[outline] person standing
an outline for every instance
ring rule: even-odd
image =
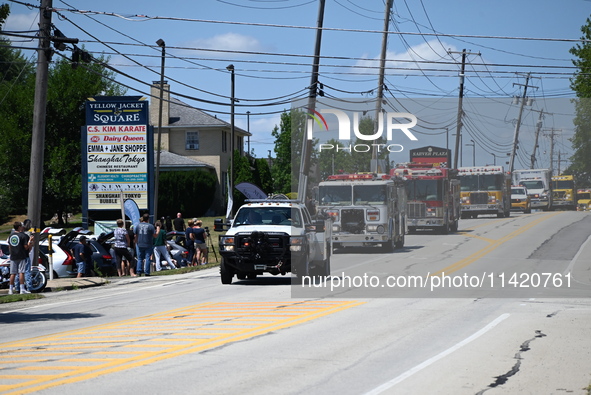
[[[149,213],[144,213],[140,222],[135,230],[135,240],[137,252],[137,260],[136,275],[141,276],[143,272],[146,276],[150,276],[151,263],[150,258],[153,252],[154,248],[155,229],[153,225],[149,223]]]
[[[174,230],[181,232],[184,232],[186,228],[184,219],[182,218],[182,214],[179,212],[173,222],[174,228]]]
[[[86,236],[81,236],[79,239],[79,243],[75,245],[73,251],[76,262],[77,268],[77,278],[83,277],[85,273],[87,268],[92,264],[92,250],[88,245]]]
[[[207,238],[207,233],[202,227],[202,220],[197,220],[193,229],[192,235],[195,243],[195,248],[198,253],[197,264],[204,265],[202,264],[207,264],[208,256],[208,251],[206,242]]]
[[[195,252],[195,247],[193,239],[191,238],[191,234],[193,229],[194,223],[192,219],[191,219],[189,220],[188,221],[188,225],[185,231],[185,248],[187,249],[188,253],[187,260],[188,258],[188,265],[191,266],[195,266],[194,262]]]
[[[174,230],[173,227],[172,221],[170,216],[167,216],[164,224],[167,233],[172,231]]]
[[[119,277],[124,276],[125,274],[124,265],[122,264],[123,256],[129,262],[133,262],[133,258],[128,249],[130,245],[130,240],[128,232],[124,227],[124,221],[121,219],[117,219],[117,227],[114,231],[114,239],[113,248],[115,252],[116,260],[117,270]]]
[[[132,261],[127,261],[127,259],[124,255],[124,262],[126,262],[125,266],[123,267],[123,271],[124,275],[129,275],[136,278],[135,269],[136,271],[136,263],[133,259],[136,255],[135,240],[135,235],[131,227],[131,222],[126,221],[126,230],[129,236],[129,242],[128,249],[129,253],[132,257]]]
[[[25,280],[26,290],[30,290],[32,287],[32,271],[31,273],[32,268],[33,256],[34,252],[32,247],[29,251],[29,255],[26,263],[24,275]],[[30,229],[32,228],[31,221],[30,219],[26,219],[23,223],[24,228],[24,232],[27,236],[31,235]],[[19,276],[15,276],[15,289],[18,289],[20,285],[20,280]],[[12,228],[11,234],[17,232]]]
[[[14,281],[17,274],[18,274],[20,282],[20,294],[31,293],[25,289],[25,281],[24,276],[29,252],[33,244],[33,236],[27,236],[24,232],[25,228],[22,222],[14,222],[13,227],[15,232],[9,236],[10,273],[9,294],[13,294]]]
[[[173,221],[174,230],[180,232],[185,232],[186,228],[184,218],[183,220],[182,215],[179,211],[179,213],[177,213],[177,216]],[[177,235],[176,240],[175,240],[177,244],[181,242],[182,237]]]
[[[154,240],[154,252],[156,272],[163,270],[162,261],[166,261],[169,269],[175,269],[176,267],[172,261],[166,245],[166,231],[163,229],[161,221],[157,221],[155,224],[155,234],[156,236]]]

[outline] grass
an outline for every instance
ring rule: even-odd
[[[20,294],[6,295],[0,296],[0,304],[4,303],[8,303],[22,301],[38,299],[44,298],[43,294],[31,293],[29,294]]]

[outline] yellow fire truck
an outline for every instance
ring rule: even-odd
[[[505,172],[502,166],[481,166],[477,167],[459,167],[458,174],[460,180],[461,218],[476,218],[481,214],[496,214],[498,218],[509,217],[511,208],[511,178],[509,174]]]
[[[553,207],[559,209],[576,210],[577,205],[576,196],[576,190],[574,178],[572,175],[551,176],[553,200]]]

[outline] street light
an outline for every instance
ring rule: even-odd
[[[157,39],[156,44],[162,48],[161,61],[160,89],[159,110],[158,126],[157,145],[157,152],[156,165],[154,193],[154,221],[158,218],[157,214],[158,204],[159,180],[160,161],[161,147],[161,134],[162,128],[163,106],[164,77],[165,57],[165,41],[162,39]]]
[[[470,139],[471,143],[466,144],[466,146],[472,146],[473,148],[473,166],[475,166],[475,144],[474,140]]]
[[[228,199],[232,196],[234,185],[234,151],[235,129],[235,71],[234,66],[235,65],[231,64],[226,67],[227,70],[231,72],[231,121],[230,119],[231,128],[230,161],[231,161],[230,172]],[[233,207],[232,210],[231,214],[233,214]]]
[[[493,154],[493,165],[497,166],[496,165],[496,157],[495,153],[491,153],[492,156]]]

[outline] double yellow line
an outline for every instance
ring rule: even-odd
[[[430,275],[432,276],[438,276],[444,274],[442,273],[449,274],[455,272],[467,266],[493,251],[498,247],[506,242],[523,233],[542,222],[558,214],[558,212],[548,213],[513,232],[497,240],[490,239],[475,235],[471,235],[460,231],[460,234],[486,241],[489,245],[445,268]]]

